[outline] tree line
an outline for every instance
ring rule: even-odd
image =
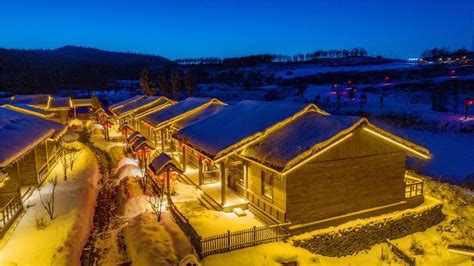
[[[449,58],[447,57],[456,58],[460,58],[469,54],[469,50],[462,48],[452,51],[451,51],[446,48],[442,47],[443,48],[434,48],[426,50],[421,54],[421,57],[426,60],[435,60],[439,58]]]
[[[368,52],[362,48],[354,48],[350,50],[344,49],[334,50],[336,49],[328,50],[319,50],[308,53],[301,53],[293,55],[275,54],[267,54],[269,53],[245,56],[224,58],[214,57],[190,58],[179,59],[175,60],[176,63],[186,65],[220,65],[231,66],[252,65],[264,63],[280,63],[301,62],[305,62],[319,59],[330,58],[337,58],[360,57],[367,56]]]
[[[140,85],[145,95],[149,96],[154,95],[157,93],[160,95],[170,98],[170,99],[179,100],[182,93],[186,93],[188,97],[192,96],[195,89],[196,85],[193,75],[193,71],[190,70],[186,72],[182,71],[174,70],[162,70],[154,80],[149,71],[146,67],[142,72],[140,78]]]

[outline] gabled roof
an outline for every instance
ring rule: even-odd
[[[424,148],[392,135],[371,124],[364,118],[344,116],[327,116],[321,115],[316,112],[307,112],[284,126],[266,135],[242,151],[241,155],[248,159],[255,161],[283,173],[287,172],[325,150],[341,142],[352,134],[353,131],[359,128],[373,130],[399,144],[407,148],[409,153],[426,160],[431,156],[428,150]]]
[[[0,145],[1,149],[0,154],[0,167],[4,167],[13,162],[46,138],[51,137],[56,137],[65,132],[66,126],[62,124],[12,110],[0,106]]]
[[[211,104],[207,106],[173,123],[173,126],[179,129],[186,127],[205,119],[218,113],[228,107],[228,105],[218,104]]]
[[[180,119],[192,113],[212,104],[220,104],[222,105],[225,104],[216,99],[205,98],[201,98],[189,97],[189,98],[163,109],[158,110],[155,112],[150,113],[143,117],[143,121],[151,126],[156,128],[160,128]]]
[[[128,144],[129,143],[133,141],[133,140],[138,138],[142,136],[138,131],[133,132],[127,139]]]
[[[135,96],[117,103],[110,106],[109,106],[108,110],[112,112],[114,110],[120,107],[124,106],[133,102],[144,97],[146,97],[146,95],[139,95]]]
[[[38,94],[36,95],[18,95],[12,96],[11,101],[12,104],[24,104],[33,105],[38,107],[45,108],[47,107],[50,99],[50,95],[44,94]]]
[[[188,145],[212,159],[216,160],[229,154],[256,140],[267,131],[288,122],[296,116],[309,110],[314,110],[323,114],[328,114],[318,109],[313,103],[308,105],[304,104],[285,102],[271,102],[253,101],[245,100],[236,105],[231,106],[212,116],[182,129],[175,134],[175,138],[184,142]]]
[[[170,167],[179,172],[182,173],[178,162],[175,161],[172,157],[165,153],[160,153],[157,157],[153,159],[151,163],[147,166],[154,174],[158,175],[162,173],[168,167]]]
[[[3,106],[3,107],[20,112],[27,114],[32,115],[43,118],[49,118],[53,116],[54,115],[50,113],[44,109],[40,108],[39,108],[25,104],[7,104]]]
[[[137,151],[139,149],[143,146],[147,146],[151,148],[152,148],[152,146],[148,140],[148,139],[143,136],[137,139],[137,140],[133,142],[132,147],[131,145],[133,151]]]
[[[93,100],[90,98],[86,98],[84,99],[72,99],[72,106],[75,107],[85,107],[92,106],[93,104]]]
[[[71,98],[69,97],[52,97],[49,102],[48,109],[69,109],[72,107]]]
[[[171,101],[165,97],[159,96],[147,96],[149,97],[144,97],[136,100],[128,104],[121,106],[123,107],[118,107],[113,110],[113,113],[120,117],[122,117],[133,114],[140,111],[146,110],[150,108],[158,106],[165,105]]]

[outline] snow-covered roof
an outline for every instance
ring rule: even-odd
[[[31,149],[47,137],[58,135],[64,132],[66,128],[66,126],[62,124],[44,119],[31,115],[26,114],[6,108],[0,106],[0,145],[1,149],[0,156],[0,167],[4,167],[13,162],[18,158]]]
[[[274,169],[283,172],[287,171],[330,145],[339,141],[361,126],[376,132],[398,144],[414,150],[415,156],[422,154],[420,158],[425,159],[431,156],[428,150],[424,148],[395,136],[373,125],[365,118],[345,116],[334,116],[322,115],[316,112],[311,111],[303,114],[287,124],[280,128],[267,134],[251,145],[245,148],[240,154],[249,159],[256,161]],[[414,153],[409,151],[410,155]]]
[[[7,104],[3,106],[3,107],[14,110],[20,112],[28,114],[37,116],[43,118],[47,118],[53,116],[53,114],[50,114],[47,110],[40,108],[39,108],[25,104]]]
[[[138,131],[133,132],[128,138],[127,141],[129,143],[136,138],[142,136]]]
[[[131,103],[135,101],[144,97],[146,97],[146,95],[138,95],[130,98],[117,103],[109,106],[109,111],[111,111],[115,109],[124,105],[130,104]]]
[[[135,141],[134,141],[132,145],[132,149],[133,151],[137,151],[138,149],[144,145],[146,145],[152,148],[152,146],[149,142],[148,139],[143,136],[142,136]]]
[[[157,157],[152,160],[148,167],[157,175],[161,173],[165,168],[170,166],[176,170],[177,171],[181,172],[179,164],[169,155],[165,153],[160,153]]]
[[[70,109],[71,107],[71,98],[69,97],[52,97],[50,100],[49,105],[49,109]]]
[[[199,108],[203,108],[208,105],[213,104],[224,104],[216,99],[204,98],[200,98],[190,97],[186,99],[168,107],[163,109],[158,110],[155,112],[150,113],[143,117],[143,121],[152,126],[158,128],[164,124],[174,121],[197,110]]]
[[[12,97],[11,102],[13,104],[24,104],[33,105],[46,108],[50,99],[50,95],[44,94],[38,94],[36,95],[16,95]]]
[[[73,107],[77,107],[92,106],[93,104],[93,102],[91,98],[86,98],[84,99],[72,99],[72,105]]]
[[[273,102],[253,101],[247,100],[241,102],[236,105],[228,107],[216,114],[182,129],[175,134],[176,138],[213,159],[224,156],[226,154],[257,138],[267,130],[288,119],[290,119],[297,114],[310,109],[320,110],[314,105],[310,105],[286,102]]]
[[[122,117],[128,115],[132,114],[141,110],[145,110],[152,107],[153,106],[158,106],[163,105],[169,102],[169,101],[166,97],[152,96],[147,96],[149,97],[144,97],[136,100],[128,104],[121,106],[123,107],[118,107],[113,110],[114,114],[115,114]]]
[[[200,110],[195,112],[190,115],[178,120],[173,124],[176,128],[181,129],[190,125],[196,123],[200,121],[216,114],[228,107],[227,105],[219,104],[211,104]]]
[[[350,128],[362,118],[345,116],[322,115],[316,112],[306,112],[281,128],[271,132],[263,137],[253,144],[242,151],[243,156],[256,160],[268,166],[281,170],[285,169],[290,161],[303,153],[311,149],[319,143],[329,140],[340,132]]]

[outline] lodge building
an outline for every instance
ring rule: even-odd
[[[136,132],[129,132],[128,141],[132,143],[141,137],[149,141],[155,150],[146,160],[150,162],[163,151],[173,157],[182,165],[181,181],[194,185],[201,190],[200,201],[209,208],[230,212],[235,208],[249,209],[261,219],[269,223],[289,223],[294,231],[302,231],[334,225],[350,220],[417,206],[423,202],[423,181],[406,174],[406,157],[415,157],[426,161],[432,156],[427,149],[392,134],[374,125],[364,118],[330,115],[313,104],[303,104],[284,102],[243,101],[231,106],[214,99],[189,98],[149,113],[140,122],[149,129],[138,128]]]
[[[0,107],[0,145],[1,149],[0,156],[0,239],[5,233],[18,217],[23,209],[23,198],[29,194],[36,187],[41,186],[47,176],[57,162],[60,156],[58,147],[59,143],[59,139],[66,130],[65,125],[4,107]]]

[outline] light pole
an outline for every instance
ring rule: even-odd
[[[465,117],[464,116],[465,121],[467,119],[468,111],[469,106],[474,104],[474,99],[467,99],[464,105]]]

